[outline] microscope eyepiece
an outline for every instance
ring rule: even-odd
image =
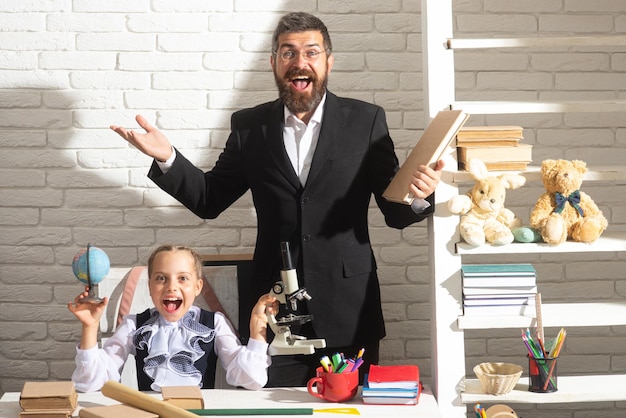
[[[290,249],[289,242],[285,241],[286,242],[281,242],[281,250],[283,266],[283,270],[291,270],[294,268],[293,266]]]

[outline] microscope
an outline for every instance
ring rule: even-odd
[[[280,305],[285,305],[287,313],[278,318],[273,314],[267,313],[269,325],[275,336],[268,349],[269,355],[313,354],[316,348],[322,348],[326,347],[325,339],[311,339],[291,333],[290,326],[309,322],[313,319],[313,315],[295,315],[299,301],[312,299],[305,288],[299,288],[296,270],[293,266],[288,242],[281,242],[281,250],[283,266],[281,273],[281,281],[276,282],[269,293],[276,297]]]

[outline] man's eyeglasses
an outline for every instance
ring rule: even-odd
[[[328,53],[328,50],[324,50],[310,49],[302,51],[291,50],[287,49],[279,52],[274,52],[274,55],[278,56],[282,61],[286,63],[295,61],[301,55],[306,61],[311,62],[317,61],[324,53]]]

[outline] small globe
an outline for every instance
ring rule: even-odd
[[[97,247],[89,246],[89,276],[92,285],[97,284],[103,280],[110,270],[110,261],[106,253]],[[74,274],[78,280],[85,284],[89,284],[87,270],[87,248],[82,248],[74,257],[72,263],[72,269]]]

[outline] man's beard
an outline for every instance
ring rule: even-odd
[[[280,78],[274,71],[274,77],[279,93],[279,97],[292,113],[306,113],[314,110],[320,103],[326,91],[328,78],[325,75],[320,81],[313,72],[296,69],[285,74],[284,78]],[[308,77],[313,88],[311,93],[294,91],[289,80],[297,76],[304,76]]]

